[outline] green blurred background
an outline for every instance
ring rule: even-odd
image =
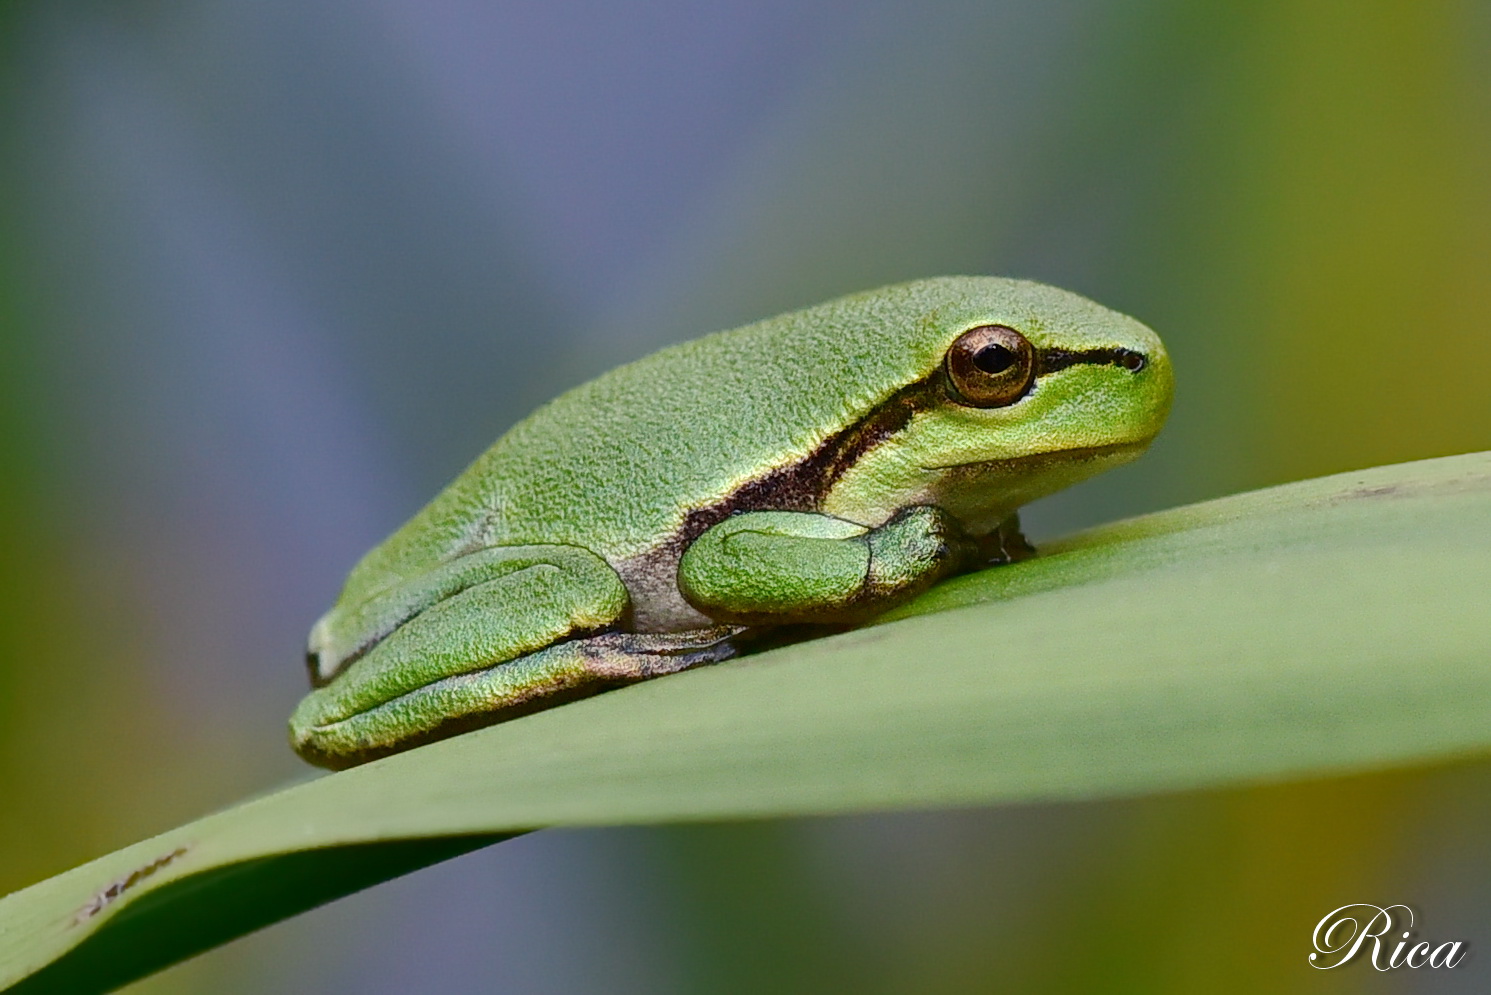
[[[447,0],[115,2],[0,0],[0,416],[7,445],[0,481],[0,893],[306,772],[284,744],[284,720],[302,692],[301,640],[355,558],[399,523],[509,424],[551,394],[661,344],[875,284],[943,272],[993,272],[1048,280],[1136,315],[1162,332],[1175,360],[1180,391],[1169,428],[1146,460],[1034,507],[1026,518],[1037,538],[1119,516],[1332,471],[1491,447],[1491,4],[1445,0],[1062,1],[693,4]],[[537,833],[380,887],[174,968],[131,991],[487,992],[1485,991],[1491,979],[1491,764],[1470,761],[1442,768],[1147,799],[719,826]],[[1413,904],[1425,938],[1468,940],[1473,959],[1454,973],[1310,969],[1310,929],[1330,909],[1356,902]]]

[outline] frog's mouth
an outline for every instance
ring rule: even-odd
[[[1055,450],[1018,456],[997,458],[922,467],[927,472],[945,473],[950,471],[975,472],[998,472],[1021,473],[1042,469],[1053,464],[1069,464],[1116,457],[1129,458],[1141,452],[1148,444],[1146,440],[1138,442],[1126,442]]]

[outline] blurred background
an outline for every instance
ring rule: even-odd
[[[1171,425],[1146,459],[1032,508],[1026,520],[1035,539],[1124,515],[1335,471],[1491,447],[1491,5],[1470,0],[963,0],[712,3],[506,0],[0,1],[0,531],[0,893],[308,772],[285,746],[284,720],[304,690],[303,636],[354,562],[534,404],[615,364],[679,339],[886,282],[946,272],[1011,274],[1053,282],[1140,317],[1166,337],[1180,383]],[[131,992],[906,992],[1483,991],[1491,977],[1491,764],[1475,760],[1432,769],[1134,800],[749,824],[534,834],[370,890],[181,965]],[[1474,958],[1457,972],[1312,971],[1305,962],[1315,921],[1354,902],[1413,904],[1427,939],[1467,939]]]

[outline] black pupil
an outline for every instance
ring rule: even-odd
[[[972,362],[979,370],[992,375],[1003,373],[1016,363],[1016,355],[1009,349],[999,344],[989,344],[978,350],[972,357]]]

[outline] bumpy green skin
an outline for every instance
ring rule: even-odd
[[[291,719],[292,743],[308,760],[336,768],[626,682],[727,657],[745,628],[805,622],[855,623],[904,600],[942,576],[975,565],[1021,504],[1137,455],[1163,424],[1173,390],[1169,362],[1157,337],[1141,323],[1044,284],[987,277],[949,277],[881,288],[665,349],[561,395],[516,425],[419,514],[356,565],[337,603],[310,636],[313,690]],[[944,355],[962,332],[985,324],[1015,328],[1037,349],[1081,354],[1118,349],[1145,357],[1138,371],[1107,362],[1079,362],[1042,372],[1027,395],[1006,407],[976,408],[940,392]]]

